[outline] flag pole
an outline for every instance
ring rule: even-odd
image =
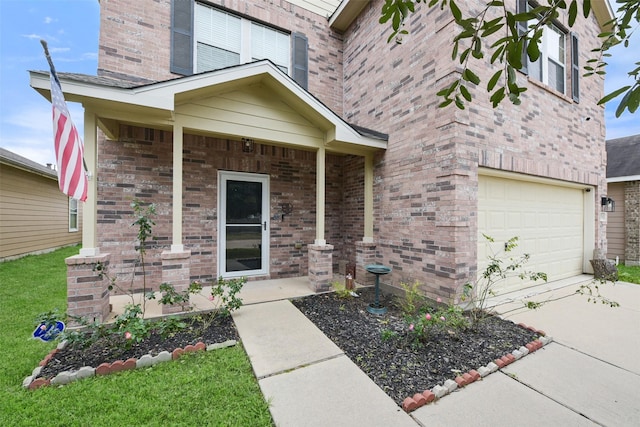
[[[43,47],[45,56],[47,60],[50,67],[51,71],[53,74],[55,79],[59,82],[52,59],[49,53],[48,46],[47,42],[43,39],[41,39],[40,42]]]
[[[45,56],[47,60],[54,78],[60,87],[61,87],[61,85],[56,72],[55,69],[53,62],[48,49],[48,45],[46,41],[43,39],[41,39],[40,42],[43,48]],[[84,156],[82,159],[85,172],[89,173]]]

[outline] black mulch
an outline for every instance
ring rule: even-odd
[[[177,348],[183,348],[188,345],[195,345],[199,340],[207,344],[220,343],[230,340],[239,340],[237,331],[231,317],[216,316],[210,327],[204,330],[198,327],[200,323],[194,322],[193,327],[183,330],[171,337],[163,338],[155,332],[148,338],[127,348],[125,339],[112,336],[100,339],[89,347],[85,348],[80,345],[69,345],[54,355],[41,371],[38,377],[49,379],[64,371],[76,371],[84,366],[97,367],[102,363],[111,363],[117,360],[125,361],[130,358],[139,358],[146,354],[156,355],[163,351],[171,352]]]
[[[455,335],[445,331],[434,335],[426,344],[417,347],[408,341],[407,328],[393,296],[383,294],[380,301],[390,310],[384,315],[372,315],[365,310],[374,299],[374,288],[359,289],[360,297],[343,299],[332,293],[316,295],[292,301],[295,305],[334,342],[377,384],[400,405],[405,398],[442,384],[448,379],[453,379],[456,375],[485,365],[535,339],[537,335],[511,322],[490,316],[477,330],[458,331]],[[156,355],[162,351],[168,351],[201,341],[207,344],[239,339],[232,317],[219,317],[204,331],[193,328],[182,331],[172,337],[164,339],[157,334],[127,349],[123,339],[103,338],[86,349],[78,345],[69,345],[55,355],[41,371],[39,377],[52,378],[62,371],[74,371],[84,366],[98,367],[101,363],[140,357],[146,354]]]
[[[491,316],[475,330],[460,331],[454,335],[446,331],[433,336],[424,346],[412,345],[408,340],[408,331],[400,310],[395,305],[393,296],[383,295],[380,299],[389,310],[387,314],[379,316],[368,313],[365,308],[376,298],[372,287],[357,291],[362,297],[342,299],[335,294],[322,294],[295,300],[294,304],[361,368],[370,378],[400,405],[405,398],[443,384],[445,380],[455,378],[457,372],[462,373],[478,368],[534,340],[538,335],[511,322]]]

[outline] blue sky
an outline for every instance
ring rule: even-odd
[[[47,70],[48,66],[39,39],[46,39],[57,70],[95,75],[97,70],[98,35],[99,27],[99,0],[0,0],[0,146],[42,164],[55,163],[50,106],[49,102],[30,87],[27,70]],[[634,63],[640,60],[640,34],[636,34],[635,41],[629,49],[613,49],[604,86],[607,92],[630,82],[627,72],[634,68]],[[633,115],[626,114],[616,120],[614,113],[617,104],[615,100],[605,110],[608,139],[640,134],[640,112]],[[69,103],[69,108],[73,119],[82,135],[83,110],[79,104]]]

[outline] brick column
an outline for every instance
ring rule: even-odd
[[[331,245],[317,245],[309,245],[309,262],[308,273],[311,289],[317,292],[327,291],[331,289],[331,281],[333,277],[332,255],[334,247]]]
[[[640,266],[640,181],[630,181],[625,183],[625,187],[624,191],[625,197],[624,203],[625,239],[625,265],[632,266]]]
[[[78,255],[70,257],[65,260],[67,267],[67,311],[68,315],[81,317],[90,322],[105,322],[110,312],[109,299],[109,282],[106,276],[100,277],[97,271],[95,271],[95,266],[100,263],[107,268],[110,258],[110,254],[102,254],[97,256],[84,256]]]
[[[181,293],[188,289],[190,282],[190,251],[174,252],[166,251],[162,253],[162,282],[172,284],[176,292]],[[187,308],[180,305],[162,305],[162,314],[169,314],[183,312]]]
[[[372,242],[364,242],[360,241],[356,243],[356,280],[358,284],[365,286],[371,286],[375,285],[375,275],[371,274],[366,271],[365,266],[369,264],[377,264],[376,255],[376,244]]]

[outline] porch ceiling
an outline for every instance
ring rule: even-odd
[[[65,96],[68,101],[82,103],[84,107],[97,115],[99,127],[108,135],[115,136],[119,123],[166,129],[171,129],[177,122],[189,132],[222,135],[227,137],[248,138],[275,145],[291,145],[309,149],[324,147],[327,151],[348,154],[364,154],[387,148],[387,139],[362,132],[345,122],[317,99],[294,82],[269,61],[264,60],[225,69],[144,85],[129,83],[101,77],[58,73]],[[49,72],[30,71],[31,86],[46,98],[50,99]]]

